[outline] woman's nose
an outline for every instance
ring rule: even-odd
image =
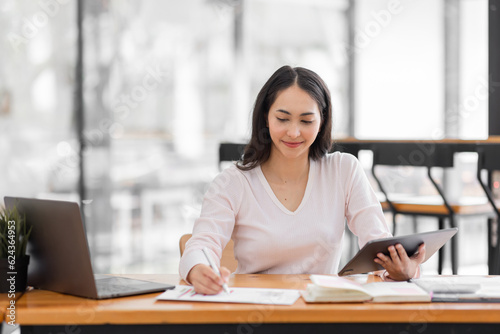
[[[299,136],[300,135],[300,131],[299,126],[295,124],[291,124],[288,130],[287,135],[291,138],[295,138]]]

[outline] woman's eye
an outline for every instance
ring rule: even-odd
[[[288,121],[288,119],[278,118],[276,119],[280,122],[284,122]]]
[[[312,121],[302,120],[302,122],[306,124],[310,124],[314,122]]]

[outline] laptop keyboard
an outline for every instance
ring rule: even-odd
[[[117,294],[130,292],[137,291],[137,288],[135,287],[126,286],[109,284],[99,284],[99,282],[96,286],[98,294],[99,295],[113,295]]]
[[[112,277],[105,275],[95,275],[95,281],[99,299],[100,298],[107,298],[140,294],[159,292],[174,288],[173,285],[128,278],[120,277]]]
[[[142,284],[137,284],[137,281],[133,280],[128,280],[117,278],[108,278],[104,279],[96,279],[96,286],[98,295],[113,295],[137,291],[139,290],[138,287]]]

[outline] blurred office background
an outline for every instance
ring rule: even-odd
[[[267,78],[283,64],[310,68],[322,76],[331,90],[334,109],[334,138],[354,137],[362,139],[485,139],[488,135],[488,0],[205,0],[164,1],[156,0],[82,0],[83,82],[78,75],[78,2],[71,0],[1,0],[0,8],[0,197],[7,195],[81,201],[95,271],[103,273],[176,273],[179,259],[178,242],[180,235],[191,232],[206,186],[219,171],[218,146],[221,141],[243,142],[248,138],[250,114],[256,94]],[[460,273],[486,273],[486,225],[483,218],[469,218],[459,222],[463,235],[470,236],[461,245]],[[474,195],[480,192],[475,180],[475,154],[460,154],[452,177],[459,180],[452,192]],[[412,191],[425,193],[429,188],[419,170],[406,173],[404,181],[394,185],[399,192]],[[83,137],[79,137],[76,93],[79,81],[83,83]],[[400,233],[412,232],[412,219],[401,217]],[[438,228],[434,221],[424,219],[418,230]],[[79,176],[83,176],[85,198],[79,198]],[[362,153],[360,159],[369,169],[370,153]],[[79,151],[83,145],[84,166],[80,166]],[[436,271],[435,261],[430,261],[427,272]]]

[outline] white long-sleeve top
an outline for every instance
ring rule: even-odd
[[[180,262],[179,273],[184,280],[192,267],[200,263],[208,264],[201,249],[206,246],[219,259],[228,241],[233,238],[235,256],[238,262],[236,273],[295,274],[337,274],[340,259],[346,218],[350,229],[358,238],[360,248],[369,240],[391,236],[379,202],[358,160],[350,154],[335,152],[315,161],[311,159],[307,185],[302,202],[296,210],[291,213],[276,197],[259,166],[249,171],[242,171],[233,166],[226,169],[215,178],[204,197],[201,214],[195,222],[192,237],[186,244],[186,248]]]

